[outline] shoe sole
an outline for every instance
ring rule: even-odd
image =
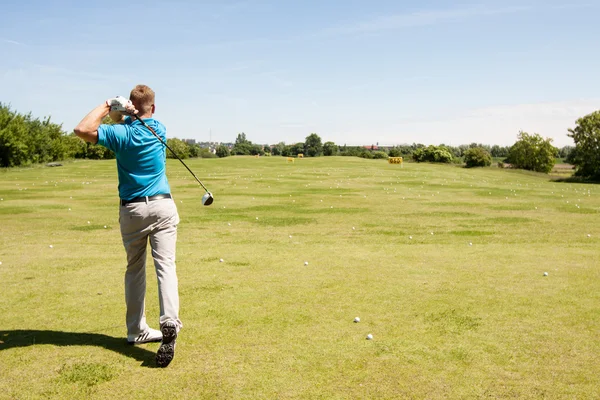
[[[176,326],[168,324],[162,327],[161,331],[163,335],[162,342],[157,352],[156,357],[156,363],[159,368],[164,368],[168,366],[173,359],[175,350],[175,344],[177,336]]]

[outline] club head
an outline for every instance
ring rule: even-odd
[[[213,195],[209,192],[207,192],[202,198],[202,203],[204,206],[208,206],[212,204],[214,200],[214,199]]]

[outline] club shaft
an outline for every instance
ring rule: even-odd
[[[202,187],[206,192],[210,192],[208,190],[193,172],[184,162],[168,145],[157,133],[140,118],[136,115],[134,115],[136,119],[142,123],[147,129],[151,131],[154,136],[178,159],[191,174]]]

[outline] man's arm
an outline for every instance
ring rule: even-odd
[[[74,130],[75,134],[82,139],[87,142],[95,144],[98,142],[98,127],[100,126],[102,119],[109,114],[110,108],[106,102],[94,109],[80,122]]]

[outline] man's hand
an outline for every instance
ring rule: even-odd
[[[117,96],[107,100],[106,103],[110,108],[110,112],[117,112],[124,113],[130,115],[134,115],[138,113],[131,101],[121,96]]]

